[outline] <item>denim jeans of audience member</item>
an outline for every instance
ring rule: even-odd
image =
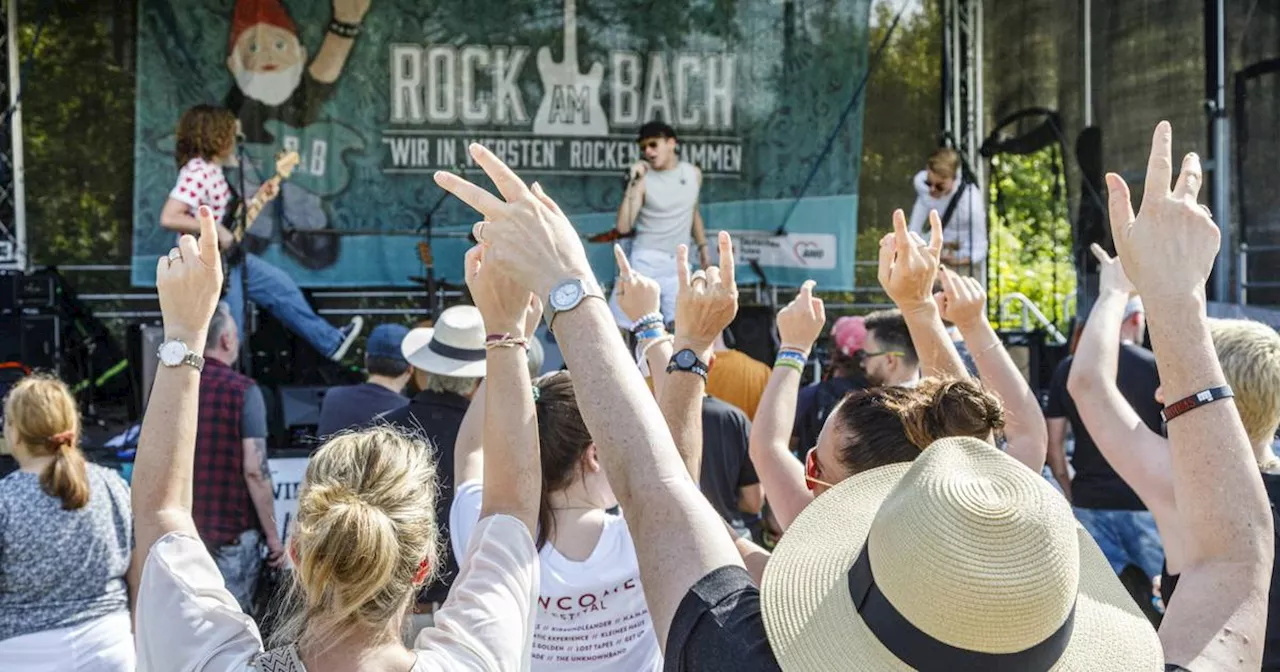
[[[262,532],[255,530],[249,530],[242,533],[236,542],[220,547],[212,553],[214,562],[223,577],[226,588],[237,601],[246,614],[253,614],[253,596],[264,562]]]
[[[1152,579],[1160,576],[1164,560],[1164,554],[1161,540],[1152,514],[1148,511],[1086,509],[1073,507],[1077,519],[1094,539],[1118,576],[1128,564],[1136,565]]]
[[[319,353],[328,356],[335,352],[344,339],[342,332],[315,313],[294,281],[282,270],[252,254],[247,254],[243,263],[230,268],[226,298],[240,334],[244,338],[244,321],[245,317],[244,296],[246,289],[249,298],[283,322],[288,329],[305,340]],[[242,276],[247,271],[247,282],[242,281]]]

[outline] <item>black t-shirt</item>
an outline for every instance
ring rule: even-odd
[[[695,583],[679,604],[668,631],[664,668],[668,672],[773,672],[781,669],[769,644],[762,616],[759,590],[743,567],[725,566],[712,571]]]
[[[450,548],[448,523],[454,492],[455,445],[459,429],[470,401],[459,395],[424,391],[417,394],[408,405],[381,416],[389,423],[407,430],[420,433],[431,443],[434,453],[438,490],[436,502],[436,520],[440,536],[441,570],[433,582],[419,594],[419,602],[444,602],[459,568]]]
[[[739,509],[739,488],[760,483],[748,453],[748,446],[751,424],[744,412],[721,400],[709,396],[704,398],[702,414],[703,451],[701,464],[700,485],[702,492],[721,516],[735,529],[746,530],[748,521]]]
[[[801,389],[797,399],[797,409],[793,435],[796,440],[796,450],[802,454],[816,445],[821,430],[828,416],[835,407],[846,395],[855,390],[867,388],[868,384],[860,377],[833,377],[826,380]]]
[[[1268,604],[1269,604],[1261,670],[1268,672],[1280,671],[1280,566],[1273,565],[1271,575]],[[1280,555],[1280,512],[1277,508],[1280,503],[1280,475],[1264,473],[1261,475],[1273,517],[1273,545],[1276,553]],[[1168,574],[1167,564],[1162,572],[1161,595],[1166,605],[1170,605],[1180,576]]]
[[[1115,472],[1102,455],[1087,431],[1067,390],[1067,380],[1074,357],[1067,357],[1058,367],[1052,379],[1045,414],[1048,418],[1068,418],[1075,438],[1074,454],[1071,461],[1076,473],[1072,481],[1073,504],[1081,508],[1109,510],[1145,510],[1145,506],[1134,492]],[[1117,370],[1117,385],[1122,395],[1151,430],[1162,434],[1161,406],[1155,399],[1155,393],[1160,384],[1153,352],[1126,342],[1120,346]]]

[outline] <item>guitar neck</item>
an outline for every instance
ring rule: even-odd
[[[565,62],[573,65],[575,69],[578,67],[578,59],[576,51],[576,36],[577,32],[576,23],[576,4],[575,0],[564,0],[564,54]]]
[[[254,222],[263,209],[273,199],[264,199],[259,202],[255,203],[250,199],[246,204],[243,225],[236,230],[234,234],[234,238],[237,243],[242,242],[244,237],[252,226]],[[282,180],[281,176],[277,174],[270,178],[264,185],[271,184],[278,195],[279,187]]]

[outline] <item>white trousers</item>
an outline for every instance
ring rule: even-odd
[[[627,257],[634,271],[657,281],[660,287],[660,309],[665,322],[669,324],[673,322],[675,317],[676,298],[678,287],[678,279],[675,253],[635,246]],[[617,290],[616,285],[611,296],[610,305],[618,325],[628,330],[633,323],[620,309],[617,299]]]
[[[33,672],[133,672],[137,666],[129,612],[121,611],[76,626],[32,633],[0,641],[0,668]]]

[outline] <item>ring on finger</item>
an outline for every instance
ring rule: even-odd
[[[473,237],[478,241],[483,242],[483,230],[486,223],[487,222],[481,221],[475,224],[473,228]]]
[[[168,254],[168,258],[171,263],[179,261],[182,259],[181,252],[178,248],[172,248]]]

